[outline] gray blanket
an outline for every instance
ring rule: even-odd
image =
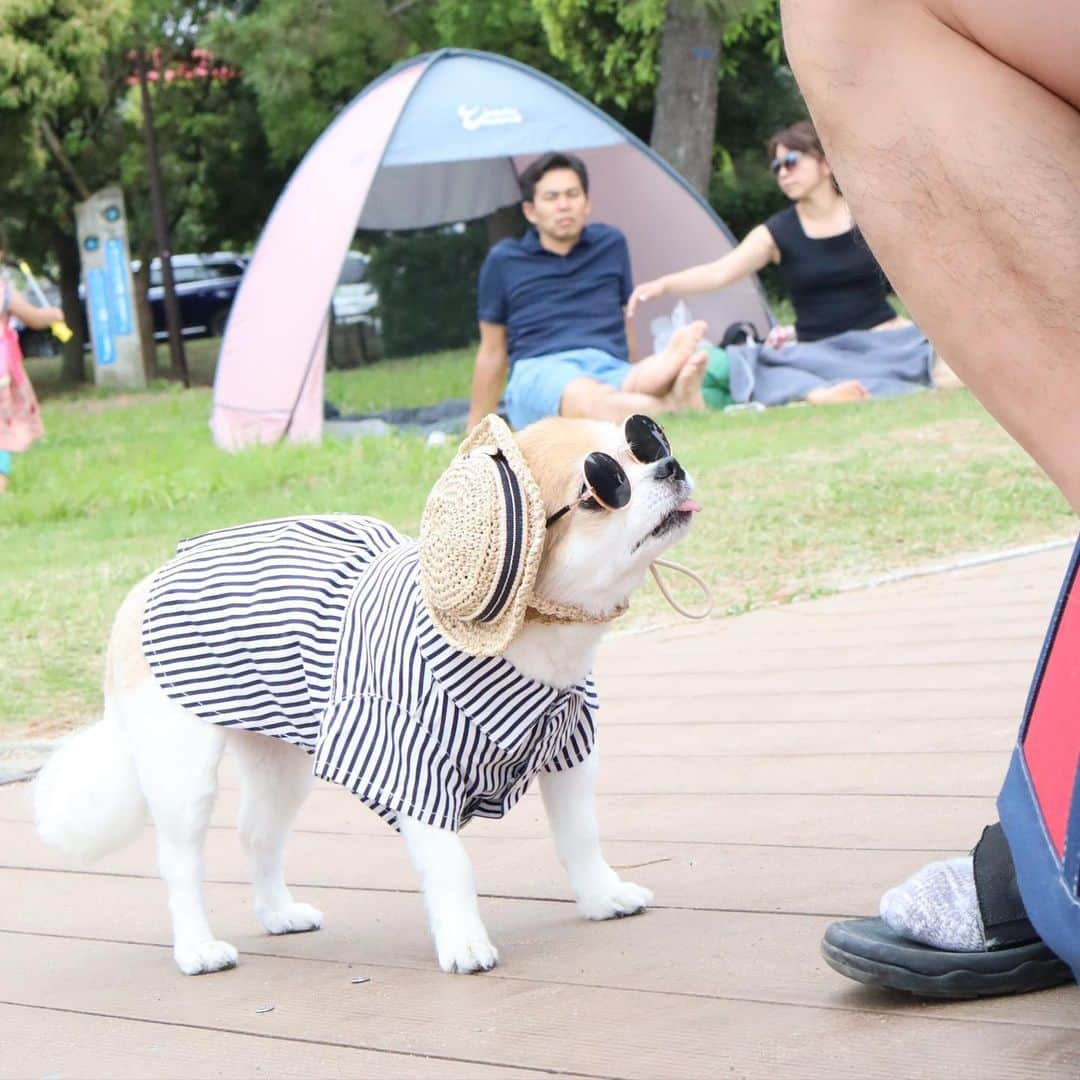
[[[794,344],[781,349],[773,349],[760,344],[729,347],[725,350],[729,357],[731,394],[736,404],[754,401],[771,406],[802,400],[813,390],[857,378],[875,398],[898,396],[931,386],[933,352],[930,343],[915,325],[891,330],[875,331],[851,331],[815,342]]]

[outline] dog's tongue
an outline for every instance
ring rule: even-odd
[[[701,511],[701,506],[695,501],[691,499],[686,499],[678,505],[676,509],[681,512],[688,512],[693,513]]]

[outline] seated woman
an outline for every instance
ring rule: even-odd
[[[628,316],[632,317],[638,304],[661,296],[686,296],[725,287],[773,263],[778,265],[796,312],[796,327],[774,327],[765,343],[764,368],[746,376],[754,384],[745,392],[757,401],[767,397],[816,402],[852,401],[902,392],[930,383],[931,346],[909,321],[896,315],[886,299],[887,282],[870,250],[857,233],[811,122],[801,121],[775,134],[769,142],[770,167],[782,191],[794,204],[752,229],[741,243],[724,257],[637,285],[628,303]],[[861,355],[878,353],[876,339],[854,338],[841,342],[838,354],[832,348],[786,353],[787,346],[828,340],[855,331],[890,331],[906,328],[904,333],[892,337],[893,354],[861,369]],[[769,353],[784,348],[783,362]],[[765,400],[764,404],[780,404],[781,400]]]

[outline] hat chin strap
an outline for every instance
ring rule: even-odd
[[[685,566],[670,561],[657,559],[650,566],[650,570],[662,595],[672,608],[685,617],[696,620],[707,618],[712,612],[713,602],[710,590],[702,578]],[[606,614],[595,614],[577,606],[552,603],[534,594],[528,605],[526,617],[528,621],[548,623],[584,623],[600,624],[614,620],[627,612],[629,608],[629,602],[624,602]],[[705,598],[705,607],[694,612],[682,606],[674,597],[660,575],[657,567],[662,567],[686,575],[699,586]]]
[[[625,602],[607,613],[596,614],[577,606],[550,602],[534,594],[527,606],[526,621],[532,622],[547,623],[600,624],[614,620],[627,612],[630,604]]]
[[[687,567],[671,561],[657,559],[650,566],[650,570],[656,583],[662,594],[672,608],[685,617],[694,620],[699,620],[707,618],[713,610],[713,599],[709,587],[701,577]],[[695,611],[685,608],[677,602],[658,572],[657,567],[663,567],[682,574],[688,577],[698,585],[703,595],[705,603],[702,609]]]

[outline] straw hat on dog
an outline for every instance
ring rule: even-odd
[[[420,586],[425,606],[436,627],[456,648],[473,655],[495,655],[503,652],[523,625],[527,609],[534,601],[534,585],[539,571],[545,538],[545,512],[540,490],[507,424],[493,413],[484,418],[466,437],[453,461],[433,487],[423,511],[419,537]]]

